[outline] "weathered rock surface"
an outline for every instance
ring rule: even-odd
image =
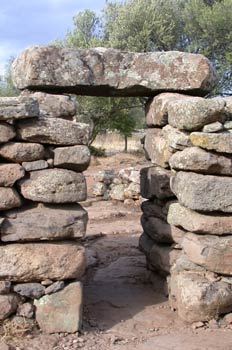
[[[88,144],[89,139],[90,135],[90,129],[88,124],[80,123],[75,123],[71,121],[63,119],[49,118],[40,118],[38,119],[34,118],[32,119],[25,120],[18,122],[17,127],[18,137],[23,140],[33,142],[38,142],[47,144],[62,145],[77,145],[81,144],[85,145]]]
[[[63,289],[65,285],[64,281],[57,281],[53,283],[45,289],[45,294],[47,295],[58,292],[59,291]]]
[[[204,56],[174,51],[166,52],[141,53],[123,52],[117,50],[104,48],[86,49],[85,50],[64,48],[52,46],[32,46],[25,50],[14,62],[12,68],[12,78],[15,86],[21,89],[40,90],[52,92],[60,92],[73,93],[81,95],[114,96],[152,96],[158,92],[165,91],[182,91],[205,95],[209,91],[211,91],[216,82],[215,72],[210,63]]]
[[[126,188],[126,186],[127,185],[123,184],[114,185],[116,184],[112,185],[110,192],[110,198],[114,200],[123,201],[125,199],[124,192]]]
[[[18,304],[19,299],[17,295],[13,293],[5,295],[0,295],[0,320],[4,320],[5,319],[16,311]]]
[[[23,296],[33,299],[37,299],[41,297],[41,296],[45,294],[45,287],[43,286],[39,283],[24,283],[22,284],[16,284],[13,288],[14,292]]]
[[[218,152],[228,153],[232,154],[232,134],[228,132],[220,133],[211,133],[195,132],[190,135],[190,139],[193,145],[196,146],[209,150],[212,150]]]
[[[218,122],[216,122],[208,124],[203,127],[202,131],[208,133],[212,133],[222,131],[224,128],[222,123]]]
[[[141,205],[141,209],[143,213],[144,213],[146,217],[154,216],[163,220],[166,220],[167,216],[164,209],[165,203],[160,203],[160,201],[155,199],[156,200],[153,200],[143,201]]]
[[[42,281],[46,279],[56,280],[60,280],[80,278],[83,274],[85,269],[85,257],[84,248],[75,242],[64,242],[60,243],[37,243],[15,244],[5,245],[0,248],[0,279],[6,279],[17,282],[29,282]]]
[[[80,329],[82,320],[82,286],[81,282],[76,282],[70,284],[61,291],[51,295],[47,295],[38,300],[35,301],[36,311],[36,319],[38,323],[41,330],[47,333],[56,333],[61,332],[72,333],[76,332]]]
[[[76,114],[77,112],[77,103],[74,97],[72,100],[71,96],[64,95],[46,94],[48,93],[38,92],[33,92],[25,90],[21,94],[21,96],[27,96],[29,95],[31,97],[36,98],[39,104],[40,115],[41,117],[60,118],[70,118]]]
[[[15,189],[9,188],[0,187],[0,199],[1,197],[0,206],[0,210],[6,210],[14,208],[19,207],[22,205],[22,199],[18,193]]]
[[[80,238],[84,236],[88,218],[87,212],[78,204],[71,205],[45,205],[43,206],[39,205],[33,208],[29,207],[21,208],[18,210],[14,210],[6,212],[6,216],[1,228],[1,238],[3,242],[18,241],[54,240],[73,238]]]
[[[184,235],[185,231],[169,224],[168,224],[163,220],[159,218],[153,217],[152,216],[146,217],[144,214],[141,218],[141,222],[144,232],[148,235],[155,241],[161,243],[171,243],[175,242],[177,243],[181,243]]]
[[[169,165],[169,160],[172,154],[165,139],[162,134],[162,129],[155,128],[151,128],[146,130],[145,142],[144,145],[145,155],[148,160],[152,160],[150,161],[155,164],[164,168],[167,168]]]
[[[25,173],[24,169],[18,164],[1,164],[0,162],[0,186],[5,187],[12,187],[16,181],[24,177]]]
[[[226,97],[224,97],[224,101],[226,102],[226,111],[231,117],[232,113],[232,97],[230,96]]]
[[[33,161],[41,159],[44,157],[45,153],[44,147],[38,143],[32,143],[14,142],[10,142],[0,146],[0,156],[9,161],[16,162],[14,163],[19,163]]]
[[[107,187],[105,183],[100,182],[96,182],[96,184],[95,182],[92,188],[92,194],[97,197],[99,196],[103,196],[107,190]]]
[[[176,278],[177,290],[178,311],[178,315],[187,322],[208,321],[213,318],[219,317],[217,315],[223,314],[232,310],[232,291],[230,285],[222,282],[212,282],[202,275],[198,273],[188,272],[184,272],[171,278]]]
[[[191,97],[183,99],[179,99],[168,104],[168,121],[170,125],[178,129],[183,130],[187,130],[192,131],[201,129],[205,125],[218,121],[223,122],[228,118],[225,111],[225,102],[222,98],[218,98],[206,99],[199,97]]]
[[[149,167],[141,169],[140,176],[141,196],[144,198],[151,199],[156,198],[163,199],[167,198],[174,197],[174,195],[170,188],[170,179],[173,174],[171,171],[164,169],[160,167],[156,167],[152,166],[154,167]]]
[[[125,198],[132,199],[139,199],[140,197],[140,184],[136,183],[132,183],[134,182],[130,183],[128,187],[125,188],[124,193]]]
[[[36,160],[38,161],[28,162],[22,162],[22,165],[25,170],[29,172],[32,171],[40,170],[48,168],[48,162],[44,160]]]
[[[200,213],[187,208],[178,203],[172,203],[169,207],[168,215],[167,219],[169,224],[181,227],[188,231],[200,234],[225,235],[232,234],[232,215],[224,215],[219,213],[207,214]]]
[[[11,288],[11,282],[9,281],[0,281],[0,294],[8,294],[10,292]]]
[[[148,127],[160,126],[164,126],[169,123],[168,122],[168,103],[172,101],[176,101],[177,99],[181,99],[188,98],[188,96],[176,93],[170,93],[166,92],[168,93],[162,93],[156,96],[147,103],[145,107],[146,119],[146,123]]]
[[[0,100],[0,120],[12,120],[28,118],[35,117],[39,117],[39,108],[37,100],[33,98],[29,97],[1,97]]]
[[[210,152],[206,151],[201,148],[197,147],[189,147],[181,152],[177,152],[170,157],[169,163],[172,168],[178,170],[188,170],[199,173],[208,174],[232,175],[232,157],[227,157],[223,155]]]
[[[205,211],[215,211],[232,212],[232,178],[228,177],[209,175],[205,175],[197,174],[190,172],[177,172],[175,176],[171,180],[171,188],[173,192],[177,197],[180,203],[186,207],[194,210]]]
[[[24,303],[18,306],[17,311],[17,315],[23,317],[29,318],[33,318],[34,317],[34,313],[35,309],[34,305],[28,302],[26,303]]]
[[[209,235],[198,235],[191,233],[187,233],[184,237],[182,244],[184,251],[190,260],[199,265],[209,270],[214,272],[228,275],[232,275],[232,262],[231,258],[232,250],[232,236],[221,237]]]
[[[54,151],[54,166],[55,166],[68,169],[73,170],[80,172],[86,170],[89,165],[91,156],[89,148],[86,146],[79,145],[77,146],[68,147],[56,148]]]
[[[164,137],[167,143],[168,147],[170,147],[171,151],[182,150],[186,148],[191,146],[191,143],[189,137],[189,133],[187,132],[181,131],[169,125],[166,125],[162,130],[162,134]]]
[[[30,179],[22,179],[19,183],[21,190],[22,195],[26,198],[37,202],[54,203],[74,203],[86,200],[87,191],[86,188],[86,183],[84,175],[70,170],[62,169],[57,169],[47,169],[38,171],[34,171],[30,173]]]
[[[7,142],[15,137],[16,135],[15,129],[9,124],[2,122],[0,122],[0,143],[4,143]]]

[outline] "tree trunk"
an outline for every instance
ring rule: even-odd
[[[125,146],[124,147],[124,152],[127,153],[128,149],[128,139],[126,135],[124,135]]]

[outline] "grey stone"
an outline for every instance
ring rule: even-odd
[[[109,48],[79,49],[74,49],[51,46],[32,46],[25,50],[14,62],[12,66],[12,78],[15,86],[21,89],[28,88],[34,90],[40,90],[59,93],[74,93],[80,95],[115,96],[152,96],[163,91],[182,91],[205,95],[207,92],[211,91],[216,82],[215,72],[210,63],[204,56],[193,54],[174,51],[164,52],[142,53],[123,52]]]
[[[11,315],[16,312],[18,305],[19,299],[17,295],[13,293],[9,293],[11,294],[4,295],[0,295],[0,319],[1,321],[5,319]]]
[[[55,166],[72,170],[79,172],[86,170],[89,165],[91,156],[89,148],[86,146],[79,145],[77,146],[58,148],[54,149],[54,166]]]
[[[224,124],[224,129],[228,130],[232,129],[232,122],[230,119],[228,122],[227,120]],[[231,108],[231,115],[232,113],[232,106]]]
[[[146,130],[144,149],[146,158],[149,160],[153,163],[166,169],[169,165],[169,160],[172,154],[165,139],[162,134],[162,129],[155,128],[151,128]]]
[[[215,123],[208,124],[203,127],[202,131],[208,133],[212,133],[216,132],[221,131],[224,129],[223,124],[219,122],[213,122]]]
[[[162,130],[162,134],[164,137],[166,141],[169,148],[174,152],[177,150],[182,150],[186,148],[191,146],[191,143],[189,137],[189,133],[185,131],[181,131],[169,125],[166,125]]]
[[[96,184],[95,182],[92,188],[92,194],[97,197],[99,197],[104,196],[104,195],[107,190],[107,185],[106,187],[105,183],[100,182],[96,182]]]
[[[38,161],[28,162],[23,162],[22,165],[25,170],[29,172],[31,171],[40,170],[48,168],[48,164],[47,161],[43,160],[36,160]]]
[[[8,294],[10,292],[11,288],[11,281],[0,281],[0,294]]]
[[[14,120],[28,118],[34,117],[38,117],[39,115],[39,108],[37,100],[33,98],[29,97],[1,97],[0,100],[0,120]]]
[[[217,121],[222,122],[226,121],[227,117],[225,110],[225,102],[222,98],[218,98],[206,99],[199,97],[191,97],[183,99],[179,99],[168,104],[168,121],[170,125],[181,130],[195,131],[201,129],[203,126]]]
[[[0,206],[0,210],[8,210],[13,208],[20,207],[23,203],[22,199],[16,190],[12,188],[8,188],[0,187],[0,199],[1,197]]]
[[[56,281],[45,289],[45,293],[46,295],[50,294],[55,293],[63,289],[65,285],[64,282],[65,281]]]
[[[125,197],[124,190],[125,192],[126,186],[125,184],[120,184],[118,185],[112,185],[111,189],[109,193],[111,199],[117,200],[120,201],[124,201]]]
[[[154,216],[163,220],[166,220],[167,216],[164,211],[165,201],[164,203],[160,203],[161,201],[160,201],[156,199],[153,200],[143,201],[141,205],[141,209],[143,213],[144,213],[146,217]]]
[[[86,188],[86,183],[84,175],[70,170],[62,169],[52,169],[48,169],[30,172],[30,179],[22,179],[19,183],[22,195],[26,198],[37,202],[52,203],[74,203],[86,200],[87,191]]]
[[[70,146],[71,145],[77,145],[82,144],[87,145],[90,137],[90,128],[88,124],[80,123],[75,123],[71,121],[63,119],[49,118],[33,118],[31,119],[25,120],[18,122],[17,128],[18,137],[22,140],[33,142],[39,142],[43,144],[64,145]]]
[[[75,242],[65,242],[49,243],[34,243],[16,244],[2,245],[0,251],[0,278],[2,279],[9,280],[20,283],[42,281],[46,279],[56,280],[60,280],[80,278],[83,274],[86,266],[84,248]]]
[[[43,159],[44,155],[45,155],[45,151],[43,146],[37,143],[30,143],[14,142],[10,142],[0,146],[0,156],[8,160],[13,162],[18,163],[33,161],[41,159]]]
[[[70,284],[62,290],[56,293],[50,295],[46,295],[40,299],[35,301],[36,311],[36,320],[38,323],[41,330],[46,333],[74,333],[80,330],[81,325],[82,321],[82,301],[83,297],[82,286],[81,282],[75,282]]]
[[[26,303],[24,303],[18,306],[17,311],[17,315],[23,317],[31,319],[35,318],[34,317],[35,309],[34,305],[28,302]]]
[[[9,141],[15,137],[16,135],[16,133],[14,127],[9,124],[2,122],[0,122],[0,143],[4,143]]]
[[[173,174],[171,171],[162,168],[157,166],[156,167],[152,166],[154,167],[149,167],[141,169],[140,176],[141,196],[144,198],[151,199],[155,198],[164,199],[173,197],[174,195],[170,188],[170,179]]]
[[[135,200],[140,198],[140,184],[138,183],[132,183],[134,182],[130,183],[128,187],[125,188],[124,193],[125,198],[129,199],[133,199]]]
[[[5,187],[12,187],[16,181],[24,177],[25,173],[24,169],[18,164],[4,164],[0,163],[0,186]]]
[[[180,203],[186,207],[194,210],[205,211],[215,211],[232,212],[232,178],[228,177],[209,175],[196,174],[192,172],[178,172],[171,180],[171,188],[173,192],[177,197]]]
[[[173,154],[169,161],[171,168],[178,170],[188,170],[199,173],[205,174],[209,174],[232,175],[232,157],[226,156],[220,154],[212,153],[198,147],[189,147],[181,152],[177,152]]]
[[[116,174],[115,170],[111,169],[107,169],[107,170],[100,171],[94,176],[94,180],[98,182],[102,182],[106,184],[107,185],[109,185],[114,182],[113,181],[116,175]]]
[[[200,234],[221,235],[228,235],[232,234],[232,215],[227,215],[213,212],[212,214],[208,213],[202,214],[204,213],[197,212],[187,208],[178,203],[172,203],[169,207],[168,215],[167,219],[170,225],[173,225],[184,228],[186,230],[191,232]]]
[[[43,286],[39,283],[24,283],[22,284],[18,284],[14,285],[13,290],[13,291],[22,296],[33,299],[38,299],[43,295],[45,294],[45,287]]]
[[[232,134],[228,132],[218,133],[209,133],[195,132],[190,135],[190,139],[192,143],[194,146],[198,146],[204,149],[210,150],[218,152],[228,153],[232,154]]]

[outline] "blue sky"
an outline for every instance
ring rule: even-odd
[[[36,44],[48,44],[53,40],[57,38],[63,38],[68,29],[72,29],[72,17],[79,11],[85,9],[91,9],[100,13],[101,10],[104,6],[105,0],[27,0],[0,0],[0,74],[2,73],[7,60],[11,56],[15,56],[28,46]]]

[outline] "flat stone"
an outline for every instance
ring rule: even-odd
[[[170,179],[173,174],[170,170],[167,170],[157,166],[152,166],[154,167],[149,167],[141,169],[140,176],[141,196],[144,198],[151,199],[155,198],[164,199],[173,197],[174,195],[170,188]]]
[[[36,202],[53,203],[74,203],[86,200],[87,191],[86,188],[86,183],[84,175],[70,170],[62,169],[52,169],[48,169],[30,172],[30,179],[22,179],[19,183],[22,195],[26,198]]]
[[[182,319],[188,322],[207,321],[213,318],[217,318],[221,314],[232,311],[232,295],[230,286],[228,284],[221,282],[213,282],[209,280],[201,274],[190,272],[183,272],[175,277],[177,280],[177,292],[178,314]]]
[[[14,163],[19,163],[33,161],[41,159],[43,159],[44,155],[45,155],[45,151],[43,146],[37,143],[30,143],[14,142],[10,142],[0,146],[0,156],[9,161],[16,162]]]
[[[18,306],[17,311],[17,315],[23,317],[31,319],[34,318],[35,309],[34,305],[28,302],[27,302],[25,303],[24,303]]]
[[[5,295],[0,295],[0,319],[1,321],[5,319],[11,315],[17,310],[19,299],[17,295],[13,293]]]
[[[49,94],[41,92],[37,92],[27,91],[28,90],[21,92],[21,96],[29,96],[37,99],[39,105],[40,115],[41,117],[58,118],[70,118],[76,114],[77,112],[77,103],[75,99],[70,96],[65,95]]]
[[[80,330],[81,325],[82,321],[82,301],[83,297],[82,286],[81,282],[75,282],[70,284],[61,291],[54,294],[44,296],[40,299],[35,301],[36,311],[36,320],[38,323],[41,330],[46,333],[74,333]]]
[[[10,292],[11,288],[11,281],[0,281],[0,294],[8,294]]]
[[[208,124],[204,126],[202,131],[208,133],[212,133],[220,131],[222,131],[224,128],[223,124],[219,122],[213,122],[215,123]]]
[[[188,96],[182,94],[174,93],[170,93],[166,92],[168,93],[162,93],[154,97],[153,99],[149,100],[145,107],[146,121],[146,123],[148,127],[160,126],[164,126],[169,123],[168,122],[168,105],[171,101],[175,101],[178,99],[183,99],[187,97],[188,99]]]
[[[75,123],[71,121],[63,119],[51,118],[40,118],[38,119],[35,118],[31,119],[25,120],[18,122],[17,128],[18,137],[22,140],[33,142],[39,142],[43,144],[64,145],[78,145],[80,144],[87,145],[89,141],[90,135],[90,129],[88,124],[80,123]]]
[[[198,146],[204,149],[225,153],[232,153],[232,134],[228,132],[216,133],[193,132],[190,136],[191,141],[194,146]]]
[[[146,129],[144,148],[146,158],[152,162],[153,163],[166,169],[169,165],[169,160],[172,154],[165,139],[162,134],[162,129],[154,128],[150,128],[152,129]]]
[[[79,172],[83,171],[87,169],[90,163],[90,159],[91,157],[89,148],[86,146],[79,145],[77,146],[58,148],[54,149],[54,166],[55,166],[72,170]]]
[[[14,120],[28,118],[35,117],[39,117],[39,106],[37,100],[33,98],[29,97],[1,97],[0,100],[0,120]]]
[[[214,272],[228,275],[232,275],[232,263],[231,259],[232,249],[232,236],[221,237],[210,235],[198,235],[191,233],[187,233],[184,237],[182,243],[183,249],[185,253],[191,261],[209,270]]]
[[[209,152],[201,148],[197,147],[189,147],[181,152],[177,152],[170,157],[169,163],[172,169],[179,170],[186,170],[204,174],[209,174],[232,175],[232,157],[214,153],[213,152]]]
[[[9,141],[15,137],[16,135],[16,133],[14,127],[12,125],[2,122],[0,122],[0,143],[4,143]]]
[[[83,274],[85,269],[85,257],[84,248],[75,242],[67,242],[50,243],[35,243],[15,244],[5,245],[0,248],[0,278],[9,280],[20,283],[42,281],[46,279],[56,280],[60,280],[80,278]]]
[[[57,281],[53,283],[45,289],[45,293],[46,295],[50,294],[55,293],[63,289],[65,285],[64,281]]]
[[[168,108],[168,123],[172,126],[180,130],[184,130],[193,131],[200,129],[206,125],[217,121],[222,122],[226,121],[227,117],[225,110],[225,102],[222,98],[218,98],[206,99],[199,97],[190,97],[183,99],[178,99],[169,103]]]
[[[45,293],[45,287],[43,286],[39,283],[24,283],[22,284],[18,284],[14,285],[13,290],[13,291],[22,296],[33,299],[37,299],[44,295]]]
[[[18,164],[4,164],[0,163],[0,186],[5,187],[12,187],[16,181],[24,177],[25,173],[24,169]]]
[[[221,235],[232,235],[232,215],[225,215],[219,213],[205,214],[194,211],[185,207],[178,203],[172,203],[169,207],[168,215],[167,219],[169,224],[181,227],[186,230],[191,232],[200,234]]]
[[[178,51],[143,53],[123,52],[109,48],[79,49],[75,49],[50,46],[31,46],[24,51],[14,62],[12,66],[12,77],[14,85],[20,89],[40,90],[58,93],[74,93],[78,95],[115,96],[152,96],[163,91],[183,91],[203,95],[212,90],[216,83],[216,77],[215,72],[208,59],[201,55],[179,52]]]
[[[47,161],[43,160],[36,160],[38,161],[28,162],[23,162],[22,165],[25,170],[29,172],[31,171],[40,170],[48,168],[48,164]]]
[[[22,199],[16,190],[12,188],[8,188],[0,187],[0,196],[1,200],[0,205],[0,210],[8,210],[13,208],[20,207],[23,203]]]
[[[164,137],[166,141],[168,146],[171,150],[172,151],[182,150],[186,148],[191,146],[191,143],[189,137],[189,133],[185,131],[181,131],[169,125],[166,125],[162,130],[162,134]]]
[[[141,222],[144,232],[149,236],[155,241],[159,243],[171,243],[175,242],[177,243],[181,243],[184,235],[185,231],[167,223],[163,220],[154,216],[151,216],[147,217],[144,215],[142,215],[141,220]]]
[[[6,216],[1,228],[1,239],[3,242],[26,241],[49,240],[69,239],[76,238],[81,238],[85,235],[88,216],[86,211],[78,204],[69,204],[67,205],[48,205],[33,207],[24,207],[19,209],[6,212]]]
[[[196,174],[192,172],[177,172],[175,176],[171,180],[171,188],[173,192],[177,197],[181,205],[194,210],[205,211],[215,211],[232,212],[232,178],[228,177],[209,175]]]

